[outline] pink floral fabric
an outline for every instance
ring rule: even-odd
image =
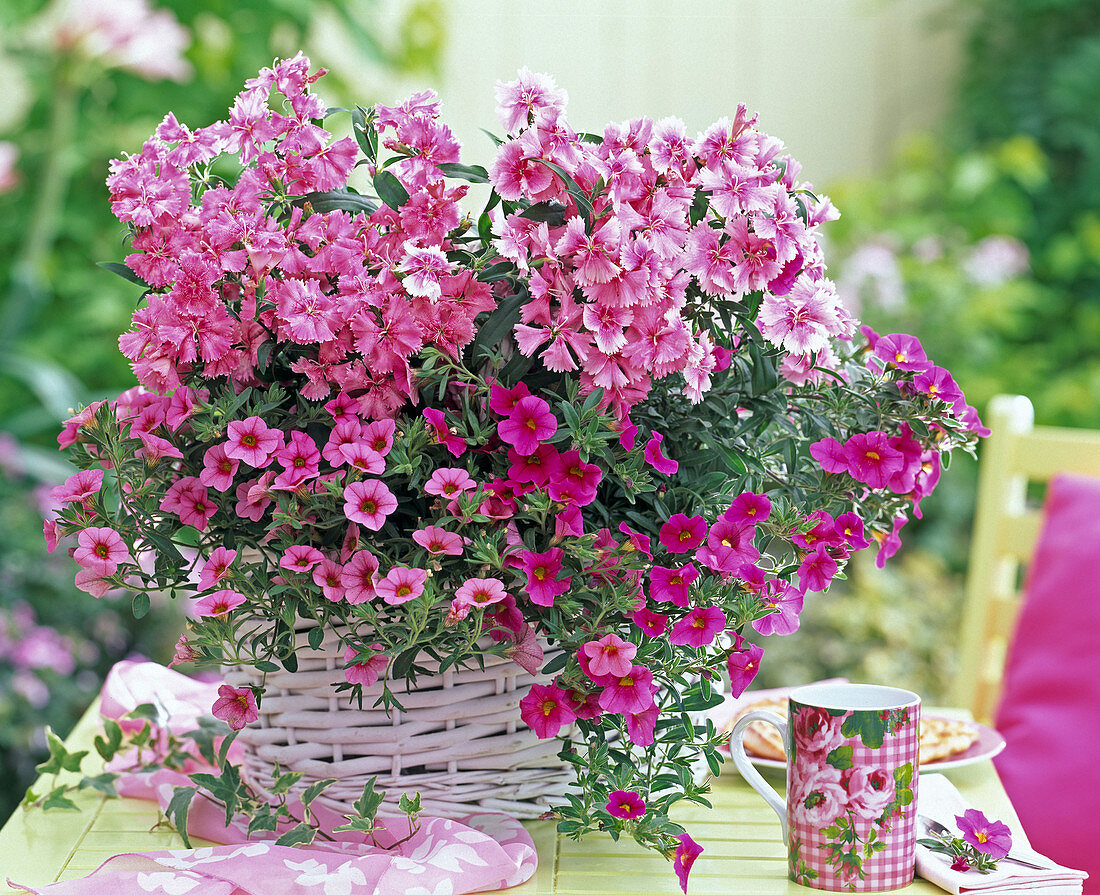
[[[188,825],[190,835],[221,844],[202,848],[123,854],[111,858],[86,878],[41,886],[15,886],[36,895],[184,895],[346,895],[370,891],[379,895],[454,895],[511,887],[530,879],[537,866],[537,855],[531,837],[517,819],[498,813],[476,813],[460,819],[422,818],[418,831],[407,841],[390,849],[371,845],[361,833],[332,833],[334,841],[318,841],[306,848],[279,847],[270,841],[248,841],[246,822],[237,817],[227,828],[221,808],[198,799],[193,802]],[[105,713],[118,717],[143,703],[160,703],[170,715],[169,724],[185,732],[209,705],[219,685],[196,682],[151,662],[124,662],[115,668],[105,684],[102,701]],[[132,774],[119,779],[118,789],[125,796],[154,799],[165,809],[175,785],[186,782],[179,773],[163,770],[148,774]],[[328,831],[345,821],[337,812],[314,803],[312,810]],[[393,821],[393,836],[387,830],[375,836],[382,845],[399,840],[408,831],[405,817]]]
[[[787,797],[789,876],[793,881],[822,890],[868,892],[889,890],[907,885],[914,876],[919,706],[882,711],[838,711],[800,704],[791,700],[790,723],[793,753]]]

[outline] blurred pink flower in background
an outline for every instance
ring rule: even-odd
[[[1026,245],[1014,237],[1002,235],[992,235],[979,240],[962,263],[963,269],[972,282],[980,286],[997,286],[1026,272],[1030,265],[1030,254]]]
[[[153,9],[143,0],[54,0],[31,25],[30,36],[33,42],[59,52],[78,56],[110,68],[121,68],[151,80],[166,78],[183,82],[191,76],[192,68],[182,55],[190,43],[190,35],[170,11]]]
[[[6,192],[14,188],[19,179],[15,165],[19,154],[18,148],[12,143],[8,141],[0,141],[0,193]]]

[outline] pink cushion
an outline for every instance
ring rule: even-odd
[[[1100,893],[1100,479],[1060,475],[1049,486],[1037,549],[1028,570],[1023,604],[1007,660],[1003,693],[996,720],[997,729],[1006,737],[1008,747],[994,762],[1033,846],[1060,863],[1090,872],[1084,892]]]

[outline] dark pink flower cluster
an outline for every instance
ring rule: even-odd
[[[606,128],[599,143],[583,140],[566,121],[564,96],[547,78],[524,71],[517,80],[498,88],[500,118],[512,137],[500,146],[489,175],[502,198],[560,205],[565,211],[560,220],[541,220],[528,212],[510,214],[501,223],[498,251],[530,274],[531,300],[514,330],[521,352],[538,355],[549,370],[579,372],[584,393],[600,387],[621,415],[649,392],[652,381],[678,372],[692,401],[700,401],[723,358],[708,329],[694,324],[686,311],[700,301],[735,300],[755,291],[765,293],[757,322],[762,334],[796,360],[811,364],[827,360],[830,339],[848,335],[852,325],[827,278],[817,238],[817,225],[836,216],[828,199],[819,200],[796,180],[799,167],[778,141],[755,128],[756,117],[739,105],[734,121],[723,119],[692,140],[679,119],[638,119]],[[700,197],[708,199],[704,215],[695,210]]]
[[[354,394],[362,412],[373,418],[392,416],[416,391],[410,360],[427,345],[455,356],[474,336],[476,315],[496,306],[488,286],[448,261],[449,234],[459,223],[465,186],[449,187],[437,165],[458,160],[458,144],[439,118],[439,104],[430,93],[418,94],[398,108],[377,108],[383,143],[411,154],[387,170],[401,178],[410,198],[397,210],[385,204],[372,213],[364,201],[357,213],[324,206],[318,196],[345,189],[359,150],[352,137],[335,140],[316,122],[325,116],[325,104],[307,89],[323,72],[309,72],[309,61],[299,54],[250,79],[225,119],[193,132],[169,115],[138,154],[112,163],[108,184],[112,208],[119,220],[132,225],[134,253],[126,259],[130,268],[154,289],[146,305],[134,314],[133,328],[119,343],[143,386],[163,394],[181,386],[189,375],[226,379],[239,388],[257,383],[274,354],[282,353],[294,371],[306,377],[303,396],[320,400],[334,393]],[[210,163],[222,155],[235,155],[246,167],[233,187],[220,185],[207,174]]]

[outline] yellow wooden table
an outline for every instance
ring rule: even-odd
[[[153,802],[128,799],[111,799],[90,790],[74,795],[81,812],[18,810],[0,832],[0,893],[6,877],[32,886],[85,876],[114,854],[183,847],[179,837],[169,829],[153,829],[159,814]],[[706,850],[692,869],[689,891],[694,895],[736,892],[740,895],[806,895],[808,890],[787,880],[785,850],[776,816],[728,764],[712,791],[713,811],[694,805],[674,815]],[[614,893],[676,893],[680,891],[670,862],[632,842],[613,843],[608,837],[590,836],[577,843],[557,836],[551,822],[528,823],[541,859],[535,877],[508,892],[518,895],[610,895]],[[990,761],[946,772],[966,799],[1019,832],[1019,823]],[[95,755],[92,745],[98,719],[94,705],[66,741],[69,750],[92,749],[84,770]],[[939,889],[919,879],[905,893],[943,893]],[[782,772],[772,772],[771,783],[782,788]]]

